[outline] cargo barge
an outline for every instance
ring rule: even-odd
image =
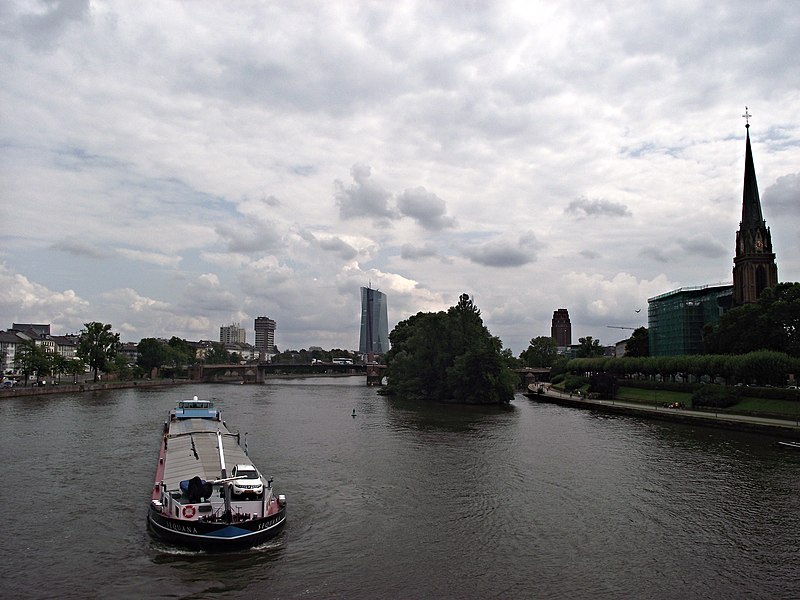
[[[248,457],[246,439],[242,448],[240,434],[230,432],[212,401],[195,398],[179,401],[165,422],[148,515],[149,528],[154,535],[165,542],[205,551],[220,551],[240,549],[260,544],[277,535],[286,524],[286,498],[273,492],[272,479],[266,479]]]

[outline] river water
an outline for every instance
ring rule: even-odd
[[[4,399],[0,404],[3,522],[0,549],[0,598],[797,598],[800,594],[800,452],[779,452],[770,437],[584,411],[535,402],[518,395],[508,408],[421,406],[381,397],[360,378],[275,380],[261,386],[205,385]],[[263,546],[234,554],[214,555],[177,550],[152,539],[146,529],[146,515],[163,421],[176,400],[196,395],[217,400],[230,429],[247,432],[251,458],[289,501],[285,532]]]

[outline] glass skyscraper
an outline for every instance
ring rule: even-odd
[[[360,332],[359,353],[367,355],[381,355],[389,351],[387,304],[386,295],[369,287],[361,287],[361,294],[362,306]]]

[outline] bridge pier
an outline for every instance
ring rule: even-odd
[[[366,368],[367,387],[374,387],[381,386],[384,374],[385,365],[373,364],[368,364]]]

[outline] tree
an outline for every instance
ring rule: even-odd
[[[119,334],[111,332],[111,324],[104,324],[97,322],[85,323],[85,328],[81,331],[78,342],[77,353],[89,366],[93,372],[93,380],[98,382],[98,371],[104,370],[116,354],[120,345]]]
[[[501,353],[502,344],[498,338],[494,337],[486,344],[476,345],[454,359],[453,365],[446,370],[448,381],[449,392],[456,401],[471,404],[499,404],[508,403],[513,396],[514,388],[518,378],[506,365]]]
[[[451,359],[446,329],[446,313],[424,313],[420,312],[397,324],[390,334],[391,350],[386,354],[388,384],[386,388],[388,392],[407,397],[426,399],[441,399],[447,397],[446,378],[446,371]]]
[[[22,371],[26,386],[30,375],[35,374],[38,376],[48,373],[50,370],[49,354],[32,340],[27,340],[17,347],[15,354],[15,366]]]
[[[759,350],[771,350],[777,352],[784,352],[791,356],[800,357],[800,283],[790,283],[786,282],[763,291],[757,302],[734,308],[724,314],[716,328],[706,328],[704,332],[705,350],[711,354],[742,354]]]
[[[448,309],[447,314],[450,331],[451,343],[456,345],[464,347],[480,339],[484,329],[480,311],[468,294],[462,294],[459,298],[457,305]]]
[[[167,343],[168,348],[167,361],[174,366],[182,366],[194,364],[196,360],[196,354],[194,348],[184,339],[173,336]]]
[[[161,340],[154,338],[144,338],[137,344],[137,364],[148,374],[157,369],[163,366],[166,360],[166,344]]]
[[[525,367],[551,367],[554,361],[558,355],[556,342],[552,337],[546,336],[539,336],[531,339],[528,348],[519,355]]]
[[[73,376],[73,383],[77,383],[77,379],[79,375],[83,375],[85,372],[85,365],[83,361],[79,358],[75,358],[68,361],[67,369],[67,373]]]
[[[625,356],[634,357],[645,357],[649,356],[649,333],[647,328],[643,327],[639,327],[633,331],[631,337],[626,341]]]
[[[133,371],[128,361],[128,359],[123,353],[117,353],[108,365],[109,371],[115,373],[120,382],[131,379]]]
[[[796,362],[791,359],[787,354],[770,351],[757,351],[741,356],[740,374],[742,374],[744,379],[754,381],[759,384],[767,384],[780,386],[785,383],[787,373],[791,372]]]
[[[511,369],[517,369],[524,366],[520,358],[515,357],[511,348],[504,348],[501,352],[501,356],[507,366]]]
[[[214,342],[206,353],[203,361],[207,364],[226,364],[230,362],[230,358],[228,353],[225,349],[223,344],[218,342]]]
[[[615,397],[618,386],[616,378],[612,374],[605,372],[593,374],[590,378],[588,392],[590,394],[596,394],[598,398],[605,399],[612,399]]]
[[[60,354],[56,354],[51,356],[51,366],[53,374],[57,376],[59,384],[61,380],[61,375],[67,373],[69,368],[69,363],[70,361]]]
[[[56,361],[59,355],[52,352],[45,348],[41,348],[41,352],[39,358],[39,363],[36,370],[39,377],[47,378],[47,377],[52,375],[54,371]]]
[[[590,336],[579,338],[579,347],[576,352],[576,358],[588,358],[602,356],[604,352],[599,340],[594,339]]]
[[[502,342],[491,334],[483,324],[479,310],[467,294],[462,294],[457,304],[446,312],[430,313],[419,313],[399,323],[390,334],[391,349],[386,356],[388,385],[387,392],[411,398],[468,403],[507,403],[512,398],[517,377],[509,367],[507,355],[503,353]]]
[[[563,375],[569,371],[568,366],[570,360],[567,356],[560,355],[555,358],[551,367],[550,376],[551,380],[555,377],[559,375]]]

